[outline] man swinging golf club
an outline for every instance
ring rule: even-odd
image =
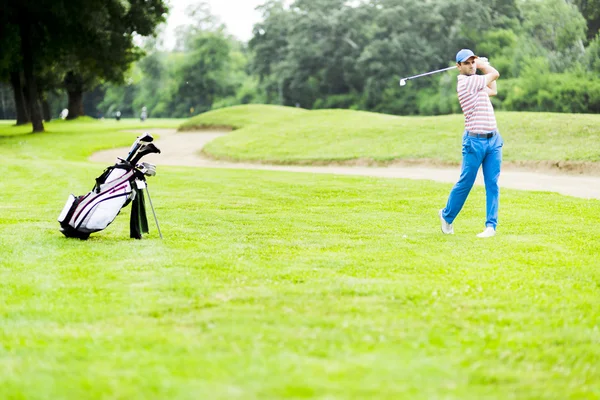
[[[498,132],[495,116],[490,97],[497,94],[496,81],[499,77],[498,71],[489,64],[487,59],[477,57],[470,49],[461,49],[456,56],[457,67],[459,71],[457,87],[458,98],[465,118],[465,129],[462,141],[462,154],[463,158],[460,178],[451,191],[445,208],[439,211],[442,233],[447,234],[454,234],[453,222],[461,210],[474,183],[478,170],[482,165],[486,192],[486,217],[485,230],[477,235],[480,239],[494,236],[496,232],[499,201],[499,190],[498,181],[501,165],[503,140]],[[484,75],[476,75],[476,69],[480,69]]]

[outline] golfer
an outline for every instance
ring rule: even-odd
[[[489,64],[487,59],[477,57],[470,49],[461,49],[456,56],[457,67],[459,71],[457,87],[458,98],[465,118],[465,129],[462,141],[462,154],[463,158],[460,178],[451,191],[445,208],[439,211],[442,233],[447,234],[454,234],[453,222],[461,210],[475,181],[478,170],[482,165],[486,192],[486,215],[485,230],[476,236],[483,238],[492,237],[496,232],[499,202],[499,190],[498,181],[501,165],[503,140],[498,132],[495,116],[490,97],[497,94],[496,81],[499,77],[498,71]],[[483,74],[478,76],[475,69],[480,69]]]

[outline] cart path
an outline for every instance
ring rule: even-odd
[[[178,132],[173,129],[147,129],[150,133],[161,136],[155,142],[163,154],[149,154],[144,160],[158,165],[185,166],[212,168],[268,170],[294,172],[365,176],[387,178],[398,178],[428,180],[447,183],[456,183],[460,173],[460,167],[404,166],[370,167],[333,165],[329,166],[309,166],[275,165],[252,163],[239,163],[215,160],[201,156],[200,151],[204,145],[216,138],[228,134],[222,131]],[[523,171],[505,168],[502,173],[499,181],[500,187],[523,190],[554,192],[575,197],[600,199],[600,177],[596,176],[558,174]],[[117,157],[126,157],[129,147],[96,152],[90,157],[90,161],[110,164],[115,162]],[[482,174],[480,170],[475,184],[483,185]]]

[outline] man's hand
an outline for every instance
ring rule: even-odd
[[[485,69],[488,65],[489,67],[489,62],[487,58],[483,57],[480,57],[476,59],[476,67],[479,69]]]
[[[499,78],[499,74],[497,70],[492,66],[490,64],[487,58],[483,57],[480,57],[475,60],[476,62],[476,67],[482,71],[486,78],[486,86],[491,89],[490,95],[495,95],[496,93],[495,86],[491,85],[495,80]]]

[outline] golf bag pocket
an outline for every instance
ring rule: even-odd
[[[58,218],[58,222],[62,224],[63,222],[72,216],[72,212],[74,207],[74,203],[76,202],[76,197],[72,194],[70,194],[65,205]]]
[[[115,196],[99,198],[98,201],[91,203],[87,211],[77,225],[77,229],[81,231],[94,232],[105,229],[116,217],[119,213],[121,209],[129,199],[132,192],[131,191],[113,195]]]
[[[79,238],[84,240],[88,238],[90,233],[88,232],[79,231],[72,226],[70,222],[77,211],[79,206],[84,199],[90,195],[82,196],[77,197],[72,194],[70,194],[64,207],[58,218],[58,222],[60,223],[60,230],[66,237],[70,237]]]

